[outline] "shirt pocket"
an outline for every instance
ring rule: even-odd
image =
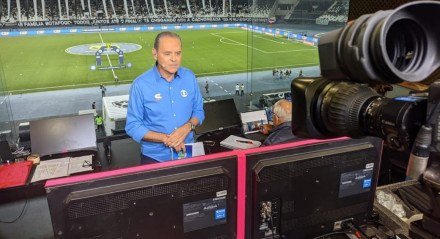
[[[167,117],[169,117],[169,108],[165,102],[166,100],[163,94],[158,95],[159,93],[155,94],[153,94],[153,97],[144,100],[143,104],[144,110],[144,119],[146,119],[150,124],[154,124]]]

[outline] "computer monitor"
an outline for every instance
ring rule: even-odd
[[[265,238],[312,238],[338,230],[342,221],[352,219],[354,223],[360,225],[364,223],[372,209],[380,162],[382,140],[375,138],[365,138],[363,139],[350,139],[259,153],[247,155],[246,204],[246,238],[260,239]]]
[[[199,239],[235,238],[237,226],[237,159],[235,155],[205,160],[189,159],[186,164],[174,165],[176,161],[158,164],[139,166],[135,172],[130,168],[99,173],[104,175],[110,173],[114,176],[58,185],[49,180],[46,186],[47,196],[55,238],[170,238],[177,239],[190,238]],[[113,175],[122,170],[131,171],[120,175]]]
[[[97,146],[96,141],[96,135],[94,122],[94,118],[92,114],[88,114],[86,115],[80,115],[56,118],[50,118],[33,121],[30,122],[30,133],[32,153],[38,154],[41,156],[53,155],[85,150],[96,150]]]
[[[205,118],[202,124],[195,129],[195,133],[199,135],[206,133],[224,129],[235,127],[240,127],[241,123],[240,117],[237,110],[234,99],[230,98],[230,99],[221,100],[210,102],[204,103]]]

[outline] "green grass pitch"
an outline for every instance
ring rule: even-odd
[[[74,55],[64,52],[68,48],[77,45],[102,42],[99,33],[84,33],[82,34],[55,35],[0,38],[0,46],[2,50],[0,56],[7,90],[13,93],[41,91],[94,86],[101,84],[114,84],[112,70],[91,70],[90,66],[95,64],[95,57],[91,55]],[[199,76],[228,74],[249,71],[270,70],[274,68],[307,66],[318,64],[318,53],[317,48],[283,38],[256,33],[237,28],[229,28],[225,29],[199,30],[178,30],[183,42],[183,60],[182,65],[191,69]],[[133,66],[129,68],[114,70],[119,79],[120,83],[128,83],[154,64],[151,54],[151,50],[154,38],[158,32],[129,32],[125,33],[101,33],[103,41],[107,43],[117,42],[134,43],[142,46],[141,50],[125,54],[125,62],[131,62]],[[113,65],[117,65],[117,58],[114,54],[109,57]],[[107,57],[103,54],[102,59],[103,65],[109,65]]]

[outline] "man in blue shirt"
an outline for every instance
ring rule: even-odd
[[[161,32],[156,37],[152,51],[153,56],[156,61],[156,66],[139,76],[133,83],[131,87],[127,115],[127,120],[125,130],[133,139],[141,144],[141,163],[145,164],[150,163],[167,161],[172,159],[176,152],[185,151],[185,143],[193,143],[193,131],[195,126],[202,123],[204,117],[203,102],[196,78],[193,72],[186,68],[180,66],[182,55],[182,46],[180,37],[176,34],[172,32]]]

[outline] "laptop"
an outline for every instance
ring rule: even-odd
[[[240,116],[242,123],[242,129],[244,137],[253,140],[260,141],[264,141],[267,137],[267,135],[262,134],[259,130],[261,125],[266,124],[268,124],[268,119],[266,110],[256,110],[258,111],[254,111],[242,113],[241,112]]]

